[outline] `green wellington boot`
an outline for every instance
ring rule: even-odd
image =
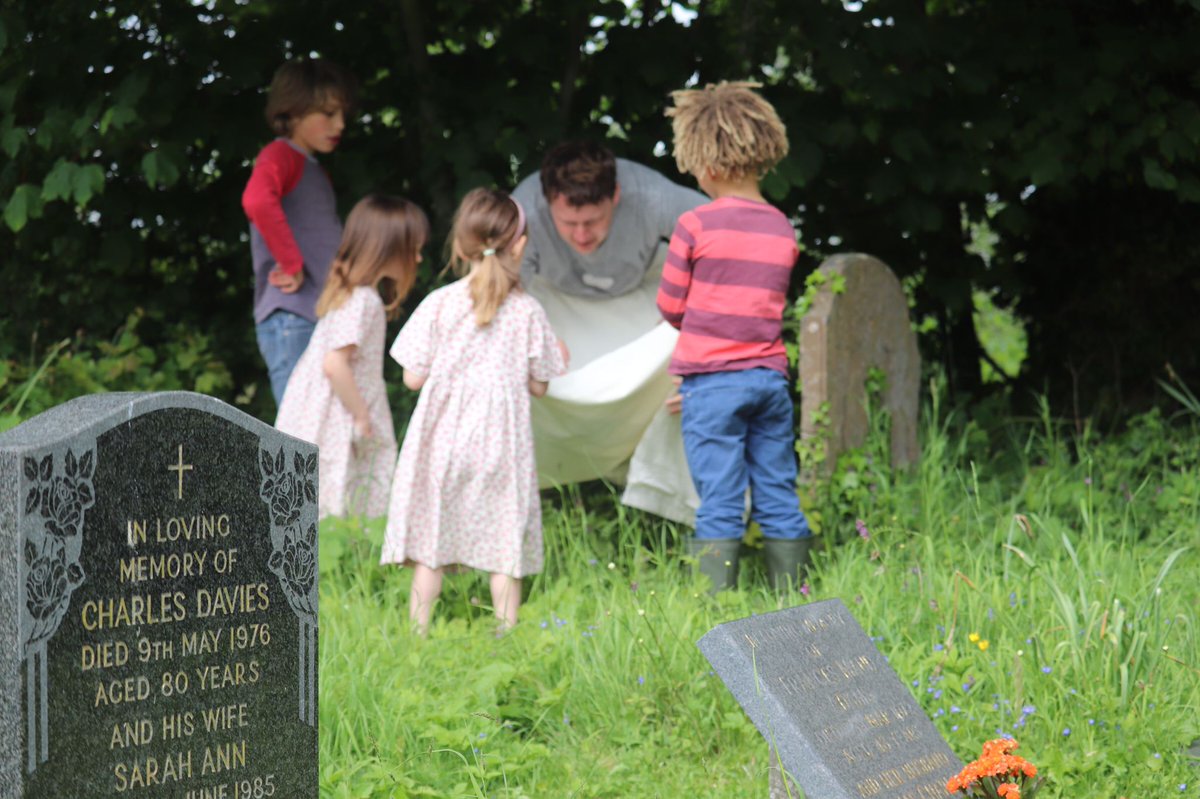
[[[714,595],[719,591],[736,587],[737,581],[739,551],[742,543],[741,539],[697,539],[693,537],[689,541],[689,554],[698,559],[698,570],[710,578],[712,584],[709,593]]]
[[[809,562],[812,535],[796,539],[764,539],[764,555],[769,582],[773,590],[778,591],[785,589],[791,583],[798,587],[803,583]]]

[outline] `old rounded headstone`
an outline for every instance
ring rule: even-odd
[[[867,434],[866,387],[871,368],[883,372],[885,384],[879,408],[890,415],[892,465],[909,465],[918,458],[917,429],[920,365],[916,336],[910,324],[906,295],[894,273],[879,259],[863,254],[841,254],[828,258],[819,268],[827,278],[801,323],[800,345],[801,407],[801,439],[825,441],[825,468],[832,468],[839,453],[863,445]]]

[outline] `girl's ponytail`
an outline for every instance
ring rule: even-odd
[[[514,258],[512,250],[524,233],[525,221],[524,211],[513,197],[502,191],[481,188],[470,191],[464,198],[455,216],[452,237],[452,250],[456,266],[461,272],[469,269],[469,287],[477,326],[484,327],[490,323],[514,286],[519,283],[519,261]]]

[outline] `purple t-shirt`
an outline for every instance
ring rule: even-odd
[[[260,153],[243,197],[243,204],[250,219],[250,239],[255,278],[254,315],[256,323],[260,323],[276,310],[283,310],[316,322],[315,307],[341,239],[342,225],[337,213],[335,195],[328,175],[315,158],[283,139],[277,139]],[[278,266],[277,252],[281,260],[297,251],[303,263],[304,281],[298,292],[286,294],[268,282],[268,274]],[[280,220],[277,208],[281,209],[284,219]]]

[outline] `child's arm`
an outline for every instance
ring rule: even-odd
[[[357,352],[356,345],[347,345],[327,353],[323,361],[323,370],[331,385],[336,396],[351,415],[353,420],[355,432],[360,438],[369,438],[372,434],[368,407],[354,379],[352,362]]]
[[[287,294],[298,290],[303,280],[303,258],[281,205],[281,200],[296,187],[303,173],[305,157],[281,140],[269,145],[259,154],[242,196],[243,209],[262,237],[278,266],[269,277],[269,281]]]
[[[681,216],[670,241],[656,300],[662,318],[669,324],[677,329],[681,327],[687,304],[687,298],[692,277],[692,253],[696,240],[696,236],[700,231],[700,224],[696,215],[689,211]]]
[[[423,375],[406,368],[403,371],[403,382],[406,387],[413,391],[419,391],[427,381],[429,375]]]
[[[535,397],[540,397],[544,396],[548,389],[548,382],[537,380],[531,378],[528,382],[528,388],[531,395]]]

